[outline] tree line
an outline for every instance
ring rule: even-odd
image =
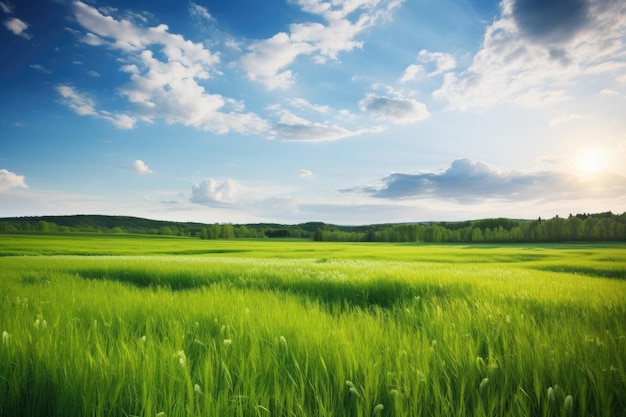
[[[497,218],[458,222],[439,222],[353,226],[342,226],[316,222],[288,225],[267,223],[245,224],[210,224],[161,221],[125,216],[107,216],[93,215],[26,217],[0,219],[0,233],[80,233],[84,232],[121,234],[126,233],[194,237],[204,239],[271,238],[311,239],[317,241],[362,242],[446,242],[473,243],[593,241],[626,241],[626,212],[620,215],[606,212],[593,214],[578,214],[563,218],[556,216],[552,219],[520,220]]]
[[[393,242],[449,242],[470,243],[537,242],[592,241],[626,241],[626,212],[620,215],[615,215],[610,212],[604,213],[571,215],[567,218],[556,217],[546,220],[515,220],[504,218],[489,219],[452,223],[445,222],[422,224],[396,224],[377,230],[373,228],[367,231],[344,231],[328,225],[318,229],[313,235],[313,239],[319,241]]]

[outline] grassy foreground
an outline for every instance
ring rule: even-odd
[[[626,245],[446,246],[258,241],[201,241],[196,239],[95,235],[0,235],[0,416],[508,416],[626,416]]]

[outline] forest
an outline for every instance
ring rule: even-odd
[[[446,243],[560,242],[593,241],[626,241],[626,212],[618,215],[609,212],[570,215],[566,218],[557,216],[550,219],[520,220],[505,218],[495,218],[454,222],[438,222],[379,224],[359,226],[336,225],[319,222],[312,222],[290,225],[267,223],[235,224],[223,223],[205,224],[201,223],[161,221],[125,216],[88,215],[0,218],[0,233],[123,233],[186,236],[203,239],[276,238],[307,239],[317,241],[356,242],[431,242]]]

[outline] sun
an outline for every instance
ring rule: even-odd
[[[581,151],[577,156],[576,161],[576,165],[581,174],[594,174],[606,169],[607,167],[609,156],[607,151],[600,148],[592,148]]]

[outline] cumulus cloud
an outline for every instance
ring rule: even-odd
[[[305,169],[300,169],[302,170],[298,170],[297,173],[300,178],[309,179],[313,179],[314,177],[313,172],[309,170]]]
[[[512,15],[520,31],[529,38],[542,43],[558,43],[569,40],[573,37],[590,22],[590,0],[516,0],[512,7]]]
[[[358,192],[378,198],[391,199],[421,199],[428,198],[452,200],[462,203],[479,203],[487,199],[499,199],[507,201],[524,201],[538,199],[579,198],[591,198],[595,196],[609,198],[613,195],[626,193],[626,177],[604,172],[593,178],[587,178],[575,174],[555,171],[543,171],[529,172],[501,170],[484,162],[464,158],[453,161],[450,167],[442,172],[409,174],[405,173],[394,173],[382,179],[382,184],[375,186],[361,186],[343,190],[343,192]]]
[[[0,192],[5,192],[15,188],[27,188],[25,181],[25,177],[9,171],[6,169],[0,169]]]
[[[247,54],[240,59],[239,63],[246,72],[249,79],[258,81],[270,90],[290,87],[295,81],[295,74],[288,68],[300,55],[312,55],[315,62],[322,63],[328,60],[336,60],[339,53],[362,47],[362,42],[357,40],[357,36],[381,20],[387,18],[404,0],[356,0],[341,2],[328,2],[321,0],[296,0],[303,11],[316,15],[324,22],[292,23],[288,32],[281,32],[268,39],[254,41],[249,45]]]
[[[361,110],[372,114],[378,119],[390,121],[397,124],[402,124],[411,123],[427,119],[430,115],[425,104],[409,98],[380,96],[373,94],[369,94],[358,103]]]
[[[142,175],[148,174],[152,174],[153,172],[145,162],[141,160],[135,160],[133,163],[133,168],[136,173]]]
[[[249,79],[261,82],[269,90],[289,88],[294,82],[294,75],[291,70],[284,69],[294,61],[296,57],[302,54],[313,52],[313,46],[302,42],[293,41],[287,33],[281,32],[269,39],[256,41],[251,44],[248,48],[248,53],[239,60],[241,66],[246,72]]]
[[[11,17],[4,21],[4,26],[15,35],[20,36],[26,39],[30,39],[33,37],[25,31],[29,26],[28,24],[20,19],[15,17]]]
[[[232,131],[248,134],[261,134],[270,129],[268,123],[256,114],[240,112],[241,106],[229,107],[232,101],[220,95],[208,92],[200,83],[218,73],[214,68],[220,61],[219,54],[211,52],[200,43],[194,43],[177,34],[170,33],[167,25],[162,24],[155,27],[145,27],[130,20],[112,17],[113,10],[97,9],[77,0],[74,4],[75,19],[87,32],[82,41],[93,46],[105,46],[122,54],[120,69],[129,76],[129,82],[118,88],[118,93],[134,106],[131,114],[107,114],[103,111],[94,113],[120,127],[133,127],[136,122],[141,121],[149,123],[159,119],[171,124],[178,123],[217,133],[225,133]],[[193,11],[202,14],[204,9],[199,6]],[[144,21],[135,14],[135,20]]]
[[[485,107],[504,102],[514,102],[526,106],[536,106],[569,99],[571,86],[586,77],[623,72],[626,44],[623,34],[626,29],[626,2],[611,0],[502,0],[500,17],[486,28],[481,47],[466,70],[445,73],[443,85],[432,95],[448,102],[449,108],[462,110]]]
[[[231,179],[220,181],[213,179],[206,179],[199,183],[193,185],[190,200],[193,203],[205,205],[226,204],[230,204],[236,201],[240,189],[240,185]]]

